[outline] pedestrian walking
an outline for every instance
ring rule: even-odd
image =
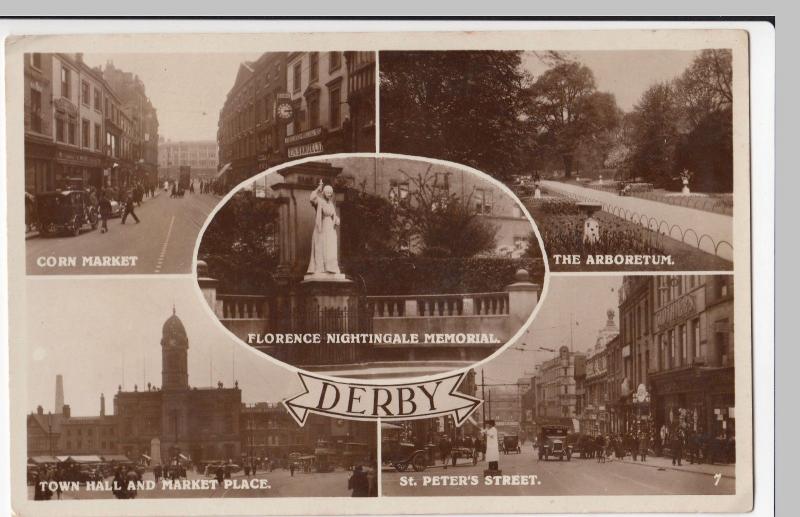
[[[135,221],[138,224],[140,221],[134,210],[134,199],[132,194],[129,190],[126,195],[125,202],[125,207],[121,222],[124,225],[129,214]]]
[[[646,462],[646,458],[650,444],[649,434],[641,430],[639,440],[639,446],[640,462]]]
[[[446,435],[442,435],[439,442],[439,447],[440,455],[443,465],[444,469],[447,469],[449,457],[452,449],[452,445],[449,439]]]
[[[98,204],[101,221],[101,233],[105,233],[108,232],[107,221],[111,217],[112,213],[112,207],[110,201],[107,196],[104,190],[100,194],[100,198]]]
[[[675,429],[671,434],[670,446],[672,454],[672,465],[681,466],[684,442],[683,437],[683,431],[680,429]]]
[[[357,465],[354,469],[352,474],[348,480],[348,489],[352,491],[352,497],[365,497],[369,496],[369,480],[367,474],[361,465]]]

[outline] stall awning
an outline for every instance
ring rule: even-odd
[[[402,429],[402,426],[394,424],[382,422],[381,425],[381,429],[383,430],[398,429]]]
[[[104,461],[109,462],[130,462],[133,460],[130,460],[127,456],[120,454],[112,454],[108,455],[103,455],[102,457]]]
[[[69,456],[69,459],[77,463],[100,463],[104,461],[98,456],[94,455],[75,455],[73,456]]]
[[[222,167],[219,172],[215,175],[215,179],[218,179],[231,169],[231,163],[228,163]]]
[[[28,458],[29,463],[40,464],[57,463],[60,461],[56,457],[47,455],[40,456],[35,456]]]

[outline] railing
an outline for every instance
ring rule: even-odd
[[[216,296],[218,305],[217,310],[219,318],[227,320],[244,319],[263,319],[267,317],[266,303],[267,299],[265,296],[253,295],[245,295],[221,294]]]
[[[494,292],[490,293],[480,293],[425,295],[373,296],[366,297],[374,318],[407,317],[422,317],[433,318],[459,316],[494,315],[509,315],[509,298],[507,292]]]

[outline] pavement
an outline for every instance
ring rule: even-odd
[[[26,238],[27,273],[35,275],[93,274],[190,274],[194,247],[200,230],[209,214],[219,201],[219,197],[209,194],[187,194],[182,198],[171,199],[167,193],[160,191],[156,197],[145,199],[140,207],[136,207],[135,212],[142,223],[137,224],[130,216],[123,226],[119,217],[108,220],[108,233],[101,233],[99,227],[95,230],[86,229],[78,236],[64,236],[42,237],[35,233]]]
[[[326,473],[309,473],[295,472],[293,477],[288,470],[279,469],[271,472],[265,471],[246,477],[242,472],[232,475],[231,480],[241,486],[243,480],[248,480],[248,484],[262,486],[258,480],[263,480],[265,488],[241,488],[234,486],[227,488],[221,487],[202,489],[169,489],[157,484],[155,489],[139,490],[135,499],[168,498],[231,498],[256,497],[260,498],[275,497],[350,497],[351,493],[347,486],[351,472],[339,469]],[[109,491],[88,491],[84,484],[78,491],[62,491],[62,500],[109,499],[114,499],[114,495]],[[213,476],[204,476],[193,471],[188,471],[186,480],[214,480]],[[144,474],[143,481],[153,481],[152,471]],[[28,486],[29,497],[33,499],[33,486]],[[55,494],[51,500],[56,499]]]
[[[672,468],[670,459],[649,457],[646,463],[634,462],[629,458],[598,463],[596,459],[582,459],[573,457],[571,461],[553,459],[540,461],[534,449],[526,443],[521,454],[501,454],[499,465],[503,476],[510,477],[497,479],[502,485],[487,485],[483,474],[488,464],[481,460],[475,466],[465,460],[456,467],[442,468],[441,464],[421,472],[408,471],[401,473],[386,467],[382,473],[382,494],[388,496],[506,495],[552,496],[557,495],[714,495],[735,493],[735,480],[732,466],[688,465]]]
[[[713,255],[733,261],[733,216],[721,214],[630,196],[620,196],[615,193],[544,179],[541,183],[546,190],[578,200],[596,202],[603,205],[603,210],[628,220],[659,231]]]

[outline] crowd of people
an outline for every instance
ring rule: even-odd
[[[700,463],[735,463],[735,438],[731,435],[720,434],[716,436],[706,432],[701,428],[695,430],[686,426],[675,425],[670,427],[663,425],[659,430],[642,430],[625,433],[601,434],[594,437],[583,436],[575,440],[582,457],[597,458],[599,463],[613,457],[621,459],[629,455],[635,461],[645,462],[648,455],[671,458],[673,466],[682,466],[685,460],[691,464]]]

